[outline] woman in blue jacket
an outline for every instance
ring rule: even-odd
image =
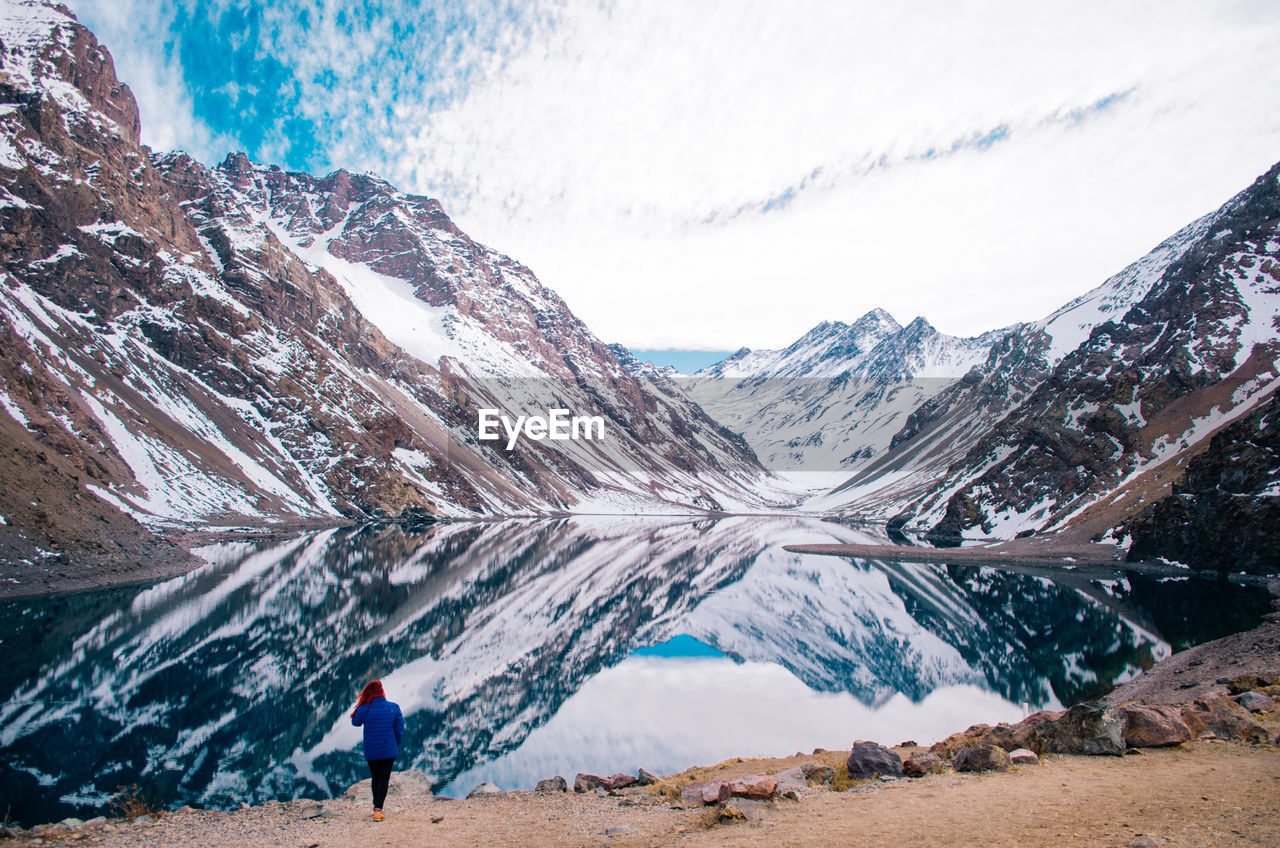
[[[391,771],[403,735],[404,723],[400,708],[397,704],[386,699],[381,681],[375,680],[364,686],[350,720],[354,726],[363,726],[364,754],[370,769],[374,810],[373,818],[376,822],[385,820],[382,808],[388,789]]]

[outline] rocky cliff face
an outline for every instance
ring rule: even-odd
[[[0,3],[0,312],[4,354],[0,364],[0,439],[26,477],[10,473],[0,491],[6,560],[34,563],[50,551],[84,555],[108,525],[124,544],[149,538],[136,524],[351,516],[456,515],[595,509],[714,509],[759,503],[764,473],[749,450],[677,391],[628,370],[526,267],[467,238],[432,199],[405,194],[374,176],[338,172],[322,179],[256,165],[240,154],[211,169],[177,152],[159,155],[138,144],[138,108],[101,45],[64,9],[46,3]],[[514,449],[476,438],[477,410],[483,406],[518,413],[560,407],[606,419],[606,439],[593,443],[522,440]],[[53,503],[59,512],[40,522],[31,513]]]
[[[1068,529],[1090,537],[1105,533],[1145,504],[1166,494],[1192,457],[1209,446],[1209,436],[1270,398],[1277,387],[1277,314],[1280,310],[1280,169],[1278,165],[1213,215],[1185,231],[1180,249],[1145,295],[1120,316],[1094,325],[1083,342],[1060,361],[1037,388],[952,468],[942,495],[913,514],[939,535],[991,534],[1007,536],[1026,530]]]
[[[1273,393],[1269,400],[1214,435],[1205,451],[1189,461],[1182,479],[1173,485],[1171,493],[1152,504],[1124,525],[1124,531],[1133,538],[1128,557],[1137,560],[1161,558],[1227,571],[1258,573],[1280,573],[1280,399]]]

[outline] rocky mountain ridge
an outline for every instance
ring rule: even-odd
[[[928,500],[909,513],[938,534],[996,533],[1007,536],[1018,532],[1058,530],[1093,537],[1106,534],[1146,504],[1167,495],[1189,461],[1211,445],[1210,436],[1271,399],[1279,383],[1276,361],[1280,353],[1280,168],[1278,164],[1211,216],[1193,226],[1178,253],[1142,297],[1120,315],[1096,323],[1085,340],[1056,365],[1041,384],[951,469],[943,496]]]
[[[1077,536],[1128,541],[1127,521],[1146,514],[1130,528],[1146,540],[1135,549],[1152,554],[1154,529],[1185,540],[1195,527],[1206,530],[1220,506],[1237,536],[1273,510],[1272,482],[1280,470],[1268,441],[1276,416],[1259,413],[1276,389],[1276,353],[1280,350],[1277,189],[1278,165],[1221,208],[1193,222],[1105,283],[1042,319],[962,341],[971,359],[953,357],[931,386],[919,377],[931,368],[928,359],[905,357],[897,346],[910,336],[877,309],[852,325],[823,323],[784,351],[742,352],[700,373],[689,390],[715,415],[739,428],[767,463],[839,440],[837,461],[808,467],[851,471],[804,503],[810,510],[925,532],[940,540],[1065,531]],[[1206,479],[1178,490],[1181,507],[1168,500],[1156,520],[1148,505],[1167,496],[1193,457],[1210,450],[1217,468],[1240,449],[1253,463],[1248,492],[1231,489],[1230,507],[1204,488]],[[1266,545],[1253,544],[1235,567],[1276,570],[1280,565]],[[1247,434],[1238,426],[1211,438],[1242,415],[1256,427]],[[1179,531],[1174,515],[1193,516]],[[883,374],[899,383],[875,383]],[[1195,544],[1180,547],[1191,558]]]
[[[742,351],[679,382],[707,412],[731,429],[741,431],[766,466],[779,473],[795,475],[832,486],[886,453],[910,413],[987,358],[993,345],[1014,330],[1000,330],[970,339],[944,335],[919,316],[904,327],[884,310],[875,309],[852,323],[822,322],[784,350]]]

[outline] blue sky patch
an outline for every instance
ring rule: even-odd
[[[683,634],[679,634],[666,641],[654,645],[641,647],[633,651],[630,656],[643,656],[665,658],[695,658],[699,659],[724,658],[725,654],[693,637]]]

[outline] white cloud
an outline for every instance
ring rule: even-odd
[[[332,163],[378,171],[403,187],[437,196],[465,231],[530,265],[602,338],[635,346],[727,349],[784,345],[821,319],[852,319],[880,305],[904,321],[920,313],[948,332],[972,333],[1041,315],[1100,282],[1190,220],[1217,206],[1280,157],[1280,10],[1274,3],[1130,2],[848,3],[582,1],[469,5],[470,24],[436,37],[444,48],[402,44],[407,62],[378,61],[397,46],[394,23],[424,13],[403,2],[352,25],[339,14],[345,4],[312,0],[309,30],[298,26],[295,4],[267,9],[270,39],[259,48],[293,68],[297,111],[312,120]],[[267,153],[286,154],[292,141],[278,133]]]
[[[176,19],[183,11],[175,5],[144,0],[70,0],[78,17],[111,52],[118,78],[129,85],[138,103],[142,122],[142,142],[157,151],[185,150],[200,160],[209,163],[219,161],[228,151],[241,148],[233,136],[213,131],[197,117],[184,73],[181,56],[176,53],[170,34]]]

